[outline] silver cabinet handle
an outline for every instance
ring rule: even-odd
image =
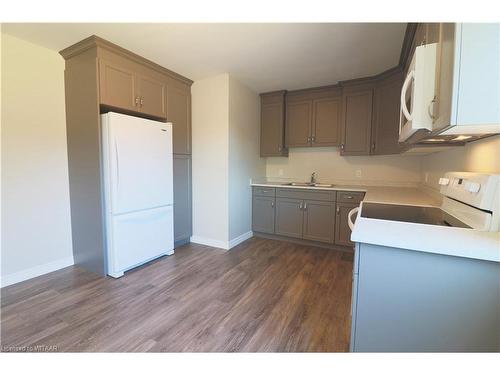
[[[300,208],[302,211],[303,207],[303,202],[300,202],[299,206],[299,210]]]
[[[142,96],[140,99],[140,106],[142,107],[144,102]]]
[[[307,138],[307,142],[309,143],[311,141],[311,137],[309,135]]]
[[[282,150],[282,146],[280,145],[278,145],[278,152],[281,152]]]
[[[336,208],[336,214],[339,215],[340,213],[340,208],[338,205]]]
[[[304,210],[307,210],[307,202],[305,202],[304,205]]]
[[[313,135],[311,139],[314,144],[315,142],[315,135]]]
[[[274,207],[274,202],[271,202],[271,207]]]
[[[345,196],[346,199],[353,199],[353,196]]]
[[[136,107],[139,103],[139,97],[136,97],[135,100],[135,105]]]
[[[344,150],[345,146],[343,142],[341,145],[341,150]]]

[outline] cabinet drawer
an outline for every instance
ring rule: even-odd
[[[311,200],[326,201],[335,201],[335,191],[310,190],[308,189],[296,189],[276,188],[276,196],[279,197],[297,199]]]
[[[353,203],[357,203],[361,202],[363,198],[365,193],[363,192],[354,192],[344,191],[340,191],[338,192],[337,193],[337,202]]]
[[[274,197],[275,195],[275,191],[276,189],[272,187],[263,187],[255,186],[257,187],[253,187],[253,195],[259,196]]]

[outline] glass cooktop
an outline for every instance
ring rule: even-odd
[[[467,228],[472,228],[439,208],[435,207],[426,207],[402,205],[398,205],[374,203],[363,203],[361,217],[367,218],[388,220],[433,225]]]

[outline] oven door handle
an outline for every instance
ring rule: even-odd
[[[358,206],[349,211],[348,216],[348,224],[351,231],[354,229],[354,223],[352,219],[352,216],[358,212],[360,208],[359,206]]]

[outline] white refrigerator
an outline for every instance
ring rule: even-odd
[[[174,250],[173,215],[173,173],[172,124],[110,112],[102,115],[102,130],[104,198],[107,253],[107,274],[113,277],[120,277],[128,270],[161,256],[173,254]]]

